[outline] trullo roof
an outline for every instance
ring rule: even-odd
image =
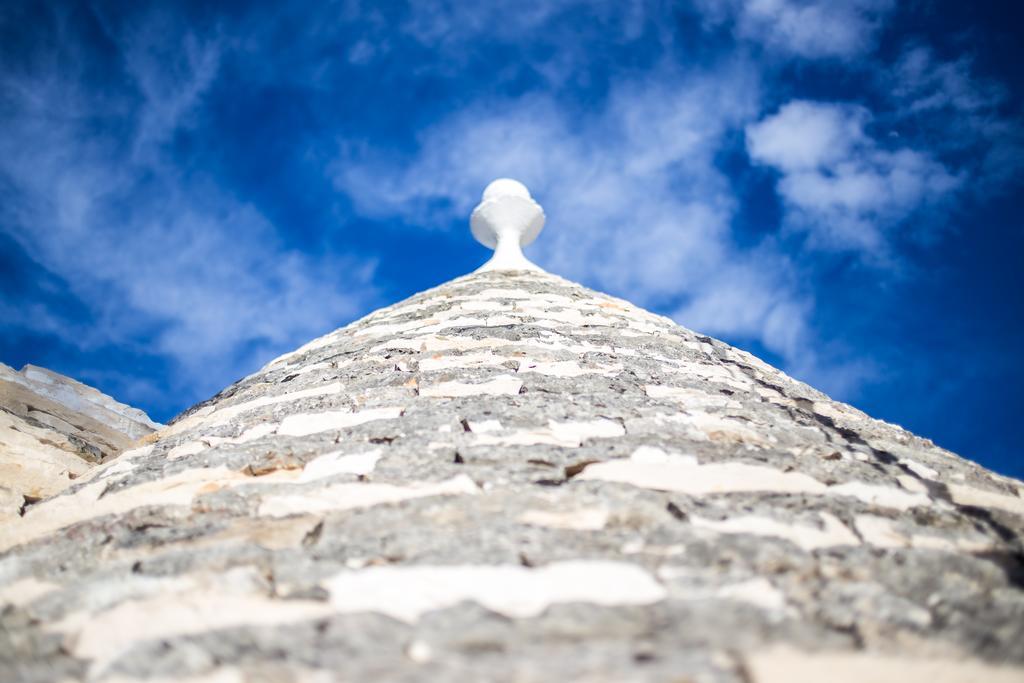
[[[387,680],[604,681],[1021,681],[1024,670],[1021,532],[1024,527],[1024,486],[827,397],[746,353],[631,305],[540,271],[493,268],[452,281],[348,325],[270,363],[117,458],[83,475],[63,494],[27,508],[23,517],[0,530],[0,680],[351,681]]]

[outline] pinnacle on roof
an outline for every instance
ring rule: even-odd
[[[472,234],[482,244],[495,250],[494,256],[476,272],[503,270],[521,270],[542,271],[522,254],[521,247],[533,243],[545,224],[545,215],[541,206],[533,200],[526,186],[515,180],[504,178],[491,182],[484,191],[481,202],[473,211],[470,222]]]

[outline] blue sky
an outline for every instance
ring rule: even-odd
[[[488,180],[506,175],[523,180],[546,209],[549,225],[527,255],[549,270],[669,315],[682,324],[740,346],[835,396],[1002,472],[1024,476],[1018,432],[1024,381],[1024,229],[1020,215],[1024,164],[1022,11],[1009,2],[857,0],[695,0],[687,2],[424,2],[3,3],[0,21],[0,360],[15,367],[30,361],[76,377],[166,420],[286,351],[372,310],[476,268],[488,255],[469,235],[467,217]]]

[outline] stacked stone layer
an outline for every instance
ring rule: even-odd
[[[108,460],[132,445],[135,439],[152,432],[162,426],[153,422],[141,411],[121,403],[95,389],[55,372],[27,364],[19,373],[0,362],[0,524],[15,520],[27,504],[57,494],[93,465]]]
[[[742,681],[1021,680],[1024,665],[1023,486],[827,397],[740,351],[627,304],[546,274],[495,272],[467,276],[375,313],[281,358],[192,410],[150,440],[79,477],[67,490],[0,529],[0,680],[533,680]]]

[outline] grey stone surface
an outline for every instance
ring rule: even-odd
[[[377,312],[288,354],[192,409],[148,440],[78,478],[62,493],[0,529],[0,680],[505,680],[768,681],[795,680],[1022,680],[1024,631],[1024,486],[829,398],[743,352],[622,302],[547,274],[496,272],[466,276]]]

